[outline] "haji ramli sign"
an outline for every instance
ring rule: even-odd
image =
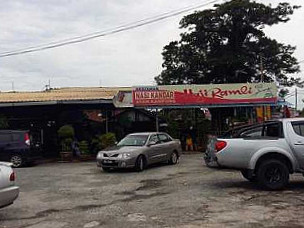
[[[245,104],[271,104],[277,102],[277,86],[273,83],[248,83],[246,84],[221,84],[199,85],[185,85],[151,86],[141,86],[132,88],[132,102],[134,106],[167,106],[190,105],[200,105],[204,106],[211,105]]]

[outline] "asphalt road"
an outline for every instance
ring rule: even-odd
[[[239,172],[233,171],[209,169],[202,164],[202,154],[183,155],[179,164],[174,166],[166,165],[159,165],[150,168],[141,173],[130,171],[118,171],[106,173],[97,168],[94,162],[74,163],[55,163],[43,164],[32,167],[17,169],[17,182],[21,190],[19,197],[12,206],[0,210],[0,227],[62,228],[71,227],[190,227],[304,227],[304,178],[300,175],[293,175],[287,190],[276,192],[264,191],[242,178]]]

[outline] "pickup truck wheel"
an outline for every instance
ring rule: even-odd
[[[272,190],[278,190],[284,188],[287,184],[289,180],[289,171],[287,167],[284,163],[280,161],[275,159],[270,159],[272,160],[267,160],[263,162],[262,163],[259,167],[257,171],[257,178],[259,182],[259,184],[267,189]]]
[[[10,161],[13,165],[12,165],[14,168],[18,168],[22,166],[24,162],[22,156],[18,154],[13,155],[11,156]]]
[[[242,170],[241,173],[244,178],[251,182],[256,182],[257,180],[256,176],[250,176],[248,172],[248,170]]]

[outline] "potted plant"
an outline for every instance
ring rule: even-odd
[[[116,137],[114,133],[108,133],[100,135],[95,135],[95,137],[91,140],[89,149],[90,153],[91,156],[95,157],[98,152],[108,147],[113,146],[115,145],[116,141]]]
[[[109,133],[104,134],[99,137],[102,149],[107,148],[107,147],[115,145],[116,139],[116,137],[114,133],[109,132]]]
[[[74,129],[71,125],[65,125],[61,127],[60,128],[57,133],[60,140],[61,149],[60,152],[61,160],[64,161],[72,161],[73,156],[72,145],[72,144],[74,137],[75,134]]]
[[[91,159],[91,155],[89,150],[89,146],[87,141],[83,140],[84,141],[80,141],[79,144],[80,156],[80,160],[85,161],[89,160]]]

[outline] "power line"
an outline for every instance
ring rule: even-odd
[[[0,53],[0,58],[11,56],[18,55],[35,52],[50,49],[78,43],[105,36],[133,29],[140,27],[166,19],[186,12],[206,6],[210,4],[218,2],[220,0],[214,0],[197,5],[185,7],[181,9],[172,11],[148,18],[140,20],[130,23],[116,27],[112,29],[96,32],[81,36],[77,36],[72,38],[66,39],[60,41],[56,41],[40,45],[34,46],[29,47],[17,50],[4,52]]]
[[[287,94],[286,98],[285,96],[284,98],[286,99],[290,97],[294,96],[295,92],[290,92],[292,93]]]
[[[154,16],[143,19],[129,23],[118,26],[111,29],[104,30],[80,36],[76,36],[74,37],[52,42],[46,43],[25,48],[19,49],[12,51],[8,51],[0,53],[1,55],[13,52],[24,51],[22,50],[37,48],[37,47],[41,47],[53,44],[56,44],[73,40],[83,38],[90,36],[96,35],[102,33],[111,31],[115,29],[125,28],[126,26],[130,26],[135,24],[138,23],[157,18],[163,16],[169,15],[173,13],[178,13],[182,10],[184,11],[180,13],[186,12],[197,8],[199,8],[209,4],[213,2],[217,2],[218,0],[216,1],[212,1],[209,3],[202,4],[198,5],[194,5],[182,8],[183,9],[174,10],[164,13]]]

